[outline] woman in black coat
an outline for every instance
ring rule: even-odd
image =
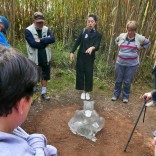
[[[97,19],[96,15],[92,14],[89,14],[87,20],[87,27],[83,29],[79,36],[75,42],[73,47],[70,53],[70,60],[73,61],[74,59],[74,53],[78,46],[79,46],[79,49],[77,54],[76,71],[76,89],[78,90],[82,90],[81,99],[85,100],[90,100],[90,97],[89,92],[92,91],[93,87],[93,68],[95,56],[95,50],[96,52],[99,48],[101,40],[101,35],[97,30]]]

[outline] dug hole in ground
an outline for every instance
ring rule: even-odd
[[[83,102],[76,91],[70,91],[66,92],[62,92],[60,96],[56,94],[52,97],[50,101],[43,101],[39,98],[32,106],[30,112],[26,121],[22,126],[28,133],[44,133],[48,140],[48,144],[51,144],[57,148],[59,156],[154,156],[154,148],[151,143],[153,137],[152,133],[156,128],[156,107],[151,107],[147,108],[146,113],[145,120],[143,124],[143,113],[139,121],[131,139],[126,152],[124,152],[125,147],[127,143],[129,137],[135,124],[141,109],[144,102],[139,98],[141,94],[131,94],[130,100],[128,104],[122,103],[122,99],[118,99],[117,101],[113,102],[111,100],[111,95],[107,94],[97,94],[92,95],[92,99],[93,99],[95,103],[94,107],[99,115],[105,118],[105,124],[103,129],[96,134],[97,141],[95,142],[78,135],[73,134],[70,130],[68,123],[73,116],[76,110],[80,110],[83,109]]]

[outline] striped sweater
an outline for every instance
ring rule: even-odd
[[[117,63],[121,65],[128,66],[135,66],[139,64],[139,58],[138,51],[141,47],[146,48],[151,44],[151,42],[143,36],[138,34],[135,35],[135,38],[131,39],[131,40],[127,38],[127,33],[123,33],[121,34],[117,37],[115,41],[118,45],[120,49],[118,55],[116,62]]]

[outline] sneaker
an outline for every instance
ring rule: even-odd
[[[153,101],[146,103],[146,105],[144,106],[151,107],[156,106],[156,102],[154,101]]]
[[[45,93],[41,95],[41,98],[45,100],[50,100],[50,97],[46,94],[48,93]]]
[[[81,99],[84,100],[85,100],[86,96],[85,98],[85,93],[81,93]]]
[[[118,98],[115,96],[114,95],[111,99],[112,101],[116,101]]]
[[[90,96],[89,93],[86,93],[86,100],[90,100]]]
[[[124,103],[128,103],[128,99],[125,99],[124,97],[123,102]]]

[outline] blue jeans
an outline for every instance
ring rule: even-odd
[[[115,68],[115,83],[114,92],[114,96],[119,97],[122,89],[122,97],[123,98],[127,99],[129,98],[130,90],[132,79],[134,75],[138,65],[134,66],[123,66],[119,64],[116,63]],[[122,88],[122,84],[123,84],[123,88]]]

